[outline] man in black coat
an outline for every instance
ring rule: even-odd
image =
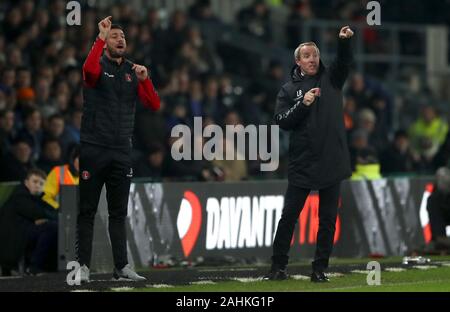
[[[320,60],[320,52],[314,42],[301,43],[294,53],[296,64],[292,72],[291,80],[283,85],[277,97],[275,113],[275,121],[281,128],[290,132],[288,179],[288,186],[285,198],[285,203],[273,245],[272,267],[265,279],[287,279],[286,269],[292,235],[301,210],[311,190],[318,190],[320,198],[319,205],[319,226],[315,256],[312,266],[311,282],[325,282],[329,280],[324,274],[332,251],[341,181],[351,176],[350,162],[344,126],[342,92],[343,85],[348,75],[352,57],[349,38],[354,34],[348,25],[340,29],[337,56],[336,60],[326,69]]]

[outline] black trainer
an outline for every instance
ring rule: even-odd
[[[329,278],[323,273],[325,272],[319,271],[313,271],[313,273],[311,275],[311,282],[320,283],[322,283],[329,282]]]
[[[271,269],[269,273],[263,277],[263,280],[286,280],[289,278],[286,268],[282,269]]]

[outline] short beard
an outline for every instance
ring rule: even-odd
[[[124,54],[125,53],[120,54],[113,51],[111,48],[107,47],[108,52],[111,58],[121,58]]]

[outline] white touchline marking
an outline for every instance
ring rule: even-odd
[[[255,271],[258,269],[256,268],[237,268],[233,269],[199,269],[198,272],[222,272],[227,271],[231,272],[248,271]]]
[[[331,277],[341,277],[346,276],[342,273],[336,272],[329,272],[331,273],[326,273],[326,276]]]
[[[412,267],[420,270],[426,270],[438,268],[438,266],[432,265],[416,265]]]
[[[193,285],[210,285],[217,284],[217,283],[211,280],[199,280],[201,281],[196,281],[190,283]]]
[[[262,281],[264,279],[261,277],[257,277],[259,278],[232,278],[232,280],[233,280],[245,283],[254,282]]]
[[[290,275],[291,278],[295,280],[309,280],[310,278],[309,276],[297,274],[298,275]]]
[[[146,287],[155,288],[170,288],[174,287],[174,285],[164,284],[154,284],[150,285],[146,285]]]
[[[115,291],[119,292],[124,291],[129,291],[135,289],[132,287],[115,287],[110,289],[112,290],[110,291]]]
[[[392,272],[402,272],[407,270],[403,268],[390,267],[387,267],[386,269],[385,267],[385,271]]]
[[[366,275],[370,272],[367,270],[353,270],[349,272],[353,273],[362,274],[366,274]]]
[[[86,289],[80,289],[76,290],[72,290],[71,292],[96,292],[94,290]]]

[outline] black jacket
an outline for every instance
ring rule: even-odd
[[[342,87],[348,75],[352,57],[349,39],[339,39],[337,57],[328,69],[321,63],[317,76],[302,76],[297,65],[293,68],[291,80],[283,85],[277,97],[277,102],[275,112],[275,121],[282,129],[290,131],[288,178],[289,182],[296,186],[309,189],[318,190],[332,185],[351,176],[350,161],[345,131],[343,114]],[[321,95],[308,107],[302,103],[304,94],[314,87],[320,87]]]
[[[27,233],[30,227],[33,226],[35,220],[42,219],[49,219],[44,208],[44,203],[39,196],[33,196],[22,183],[14,191],[3,207],[0,207],[0,264],[11,267],[14,267],[17,262],[24,254],[27,241]]]
[[[94,88],[84,87],[83,91],[84,101],[80,141],[112,148],[124,148],[131,147],[131,141],[134,128],[134,123],[135,107],[138,96],[137,97],[138,80],[136,75],[132,68],[132,63],[126,60],[119,65],[116,62],[109,60],[104,54],[100,61],[102,68],[102,73],[95,87]]]

